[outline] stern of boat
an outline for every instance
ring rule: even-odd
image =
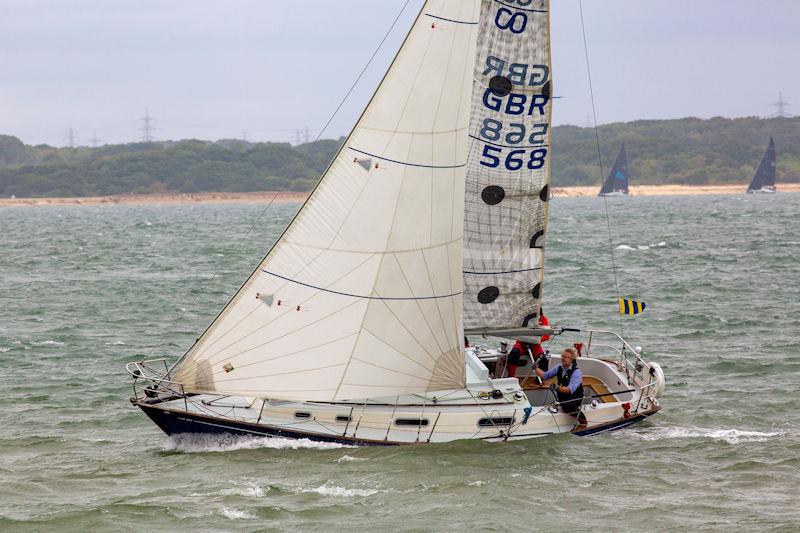
[[[602,330],[576,331],[563,330],[562,334],[567,332],[584,334],[583,339],[571,343],[579,354],[578,365],[583,375],[584,399],[578,415],[573,418],[573,426],[570,431],[575,435],[587,436],[623,428],[646,419],[661,410],[660,398],[665,386],[664,373],[659,363],[645,360],[641,348],[632,346],[616,332]],[[517,369],[516,376],[535,412],[560,413],[562,409],[550,386],[555,380],[549,380],[542,383],[535,374],[532,362],[528,361]],[[476,346],[473,350],[495,376],[506,376],[504,353],[499,350],[486,350]],[[561,364],[560,354],[550,355],[550,368]]]

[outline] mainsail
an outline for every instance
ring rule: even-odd
[[[471,139],[465,191],[464,262],[463,284],[464,325],[467,330],[486,330],[535,326],[540,307],[550,174],[551,72],[548,0],[484,0],[481,5],[470,124]]]
[[[760,190],[766,187],[774,187],[776,176],[776,152],[774,138],[770,137],[769,143],[753,179],[748,187],[748,191]]]
[[[463,387],[465,383],[461,291],[464,183],[469,149],[469,108],[479,9],[479,0],[429,0],[423,7],[391,67],[342,148],[291,224],[230,302],[178,364],[171,379],[182,383],[187,391],[212,392],[294,400],[328,401],[371,398]],[[484,2],[484,10],[502,4]]]
[[[614,193],[618,193],[629,194],[628,160],[624,144],[623,144],[613,165],[601,189],[599,195],[604,195]]]

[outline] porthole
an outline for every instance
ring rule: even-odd
[[[516,420],[512,417],[492,417],[490,418],[483,418],[479,419],[478,424],[479,427],[511,426]]]
[[[400,426],[408,426],[423,427],[428,426],[429,422],[428,419],[399,418],[395,420],[395,425]]]

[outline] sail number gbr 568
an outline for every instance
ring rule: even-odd
[[[496,168],[502,164],[505,169],[512,171],[520,170],[524,166],[532,170],[541,169],[545,164],[547,153],[546,143],[548,127],[548,122],[526,124],[526,117],[535,116],[543,117],[547,114],[545,109],[550,97],[540,94],[523,94],[511,93],[503,97],[497,95],[490,89],[486,89],[483,99],[484,107],[500,118],[508,117],[508,123],[495,118],[484,118],[479,130],[479,138],[487,142],[483,147],[481,165],[491,168]]]

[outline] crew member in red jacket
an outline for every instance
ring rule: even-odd
[[[544,351],[540,343],[528,343],[518,340],[512,348],[508,356],[506,365],[507,373],[507,377],[516,377],[516,372],[519,366],[523,366],[527,363],[527,359],[522,359],[529,354],[532,354],[533,359],[538,361],[537,366],[544,371],[547,371],[549,367],[549,360],[544,355]],[[541,312],[538,323],[541,327],[549,325],[549,319]],[[551,338],[548,334],[541,337],[541,342],[545,342]]]

